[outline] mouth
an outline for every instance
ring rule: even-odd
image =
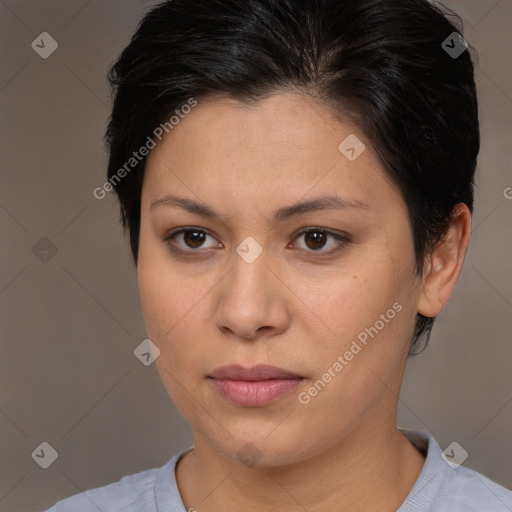
[[[257,365],[249,368],[245,368],[239,365],[231,365],[218,368],[207,376],[214,388],[226,401],[241,407],[261,407],[274,402],[293,391],[304,378],[297,374],[277,367],[265,365]]]

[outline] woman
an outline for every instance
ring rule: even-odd
[[[466,43],[441,10],[422,0],[170,0],[149,11],[110,73],[115,99],[107,134],[110,153],[107,183],[95,192],[96,197],[114,189],[120,201],[122,220],[130,238],[151,351],[166,389],[194,432],[194,446],[172,457],[167,464],[58,502],[50,511],[267,511],[512,511],[512,492],[463,466],[464,449],[456,444],[444,453],[428,433],[396,428],[397,403],[407,358],[426,344],[435,317],[443,310],[456,284],[470,239],[474,173],[480,143],[473,66]]]

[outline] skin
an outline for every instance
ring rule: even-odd
[[[176,471],[179,490],[187,510],[222,511],[229,502],[230,509],[252,511],[396,511],[408,495],[422,469],[424,458],[396,428],[397,403],[417,312],[434,317],[443,309],[457,281],[470,238],[471,218],[466,205],[459,205],[444,243],[428,256],[423,277],[416,276],[412,234],[404,200],[381,166],[369,141],[359,128],[334,116],[328,107],[307,96],[282,91],[250,107],[220,96],[201,101],[148,156],[142,193],[138,277],[142,308],[149,338],[162,350],[156,362],[164,386],[194,432],[194,449],[181,458]],[[304,376],[296,390],[263,407],[240,407],[222,399],[207,377],[217,367],[235,363],[248,367],[258,363],[274,365]],[[310,388],[347,351],[360,332],[374,324],[396,302],[403,307],[307,405],[299,402],[297,394]],[[275,223],[274,210],[324,195],[334,195],[346,201],[364,203],[365,207],[313,211]],[[170,194],[203,203],[222,215],[222,219],[204,217],[168,204],[150,205]],[[355,161],[349,161],[337,148],[349,134],[355,134],[367,147]],[[235,251],[246,237],[255,238],[263,252],[250,264]],[[344,244],[328,236],[323,246],[300,228],[319,228],[348,237]],[[165,241],[170,231],[181,227],[200,228],[208,233],[200,242],[182,234]],[[237,454],[244,446],[254,454],[256,463],[247,467]],[[171,251],[172,246],[194,253],[189,258]],[[338,251],[324,257],[320,255],[338,247]]]

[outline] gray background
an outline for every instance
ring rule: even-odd
[[[102,138],[109,110],[110,95],[106,78],[107,68],[128,41],[151,1],[61,0],[6,0],[0,3],[1,65],[0,73],[1,153],[0,223],[2,246],[0,265],[1,354],[0,359],[0,511],[40,511],[66,496],[118,480],[124,475],[163,465],[174,453],[191,444],[191,431],[174,407],[161,383],[154,365],[146,367],[134,357],[133,350],[146,336],[139,302],[135,271],[118,220],[118,210],[113,195],[98,201],[91,192],[103,184],[106,162]],[[465,19],[465,38],[480,51],[476,77],[480,94],[482,141],[473,236],[460,281],[448,306],[437,320],[429,349],[408,364],[399,410],[399,425],[431,431],[443,449],[455,440],[470,454],[465,464],[512,488],[512,386],[511,370],[512,286],[512,202],[503,192],[512,185],[510,165],[512,154],[512,77],[510,65],[512,0],[453,0],[445,2]],[[48,469],[42,469],[30,456],[43,440],[55,448],[60,456]],[[47,30],[60,46],[49,58],[43,59],[30,47],[33,40]],[[51,240],[58,251],[42,262],[33,248],[43,236]]]

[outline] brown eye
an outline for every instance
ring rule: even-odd
[[[183,232],[183,240],[188,247],[193,248],[199,248],[203,244],[206,237],[206,233],[199,231],[192,231],[191,230]]]
[[[163,240],[168,245],[171,250],[179,252],[190,252],[188,253],[199,252],[200,249],[210,249],[218,247],[217,241],[205,231],[197,228],[189,228],[187,229],[180,229],[173,232],[166,236]],[[205,245],[209,237],[212,241],[209,245]]]
[[[326,233],[316,230],[312,230],[305,233],[305,237],[304,240],[309,249],[316,250],[323,248],[328,238]]]
[[[312,227],[301,230],[295,240],[300,240],[301,238],[304,240],[303,244],[298,244],[300,249],[304,252],[309,254],[317,252],[318,256],[329,255],[338,251],[346,245],[350,241],[348,235],[341,235],[319,228],[310,228]]]

